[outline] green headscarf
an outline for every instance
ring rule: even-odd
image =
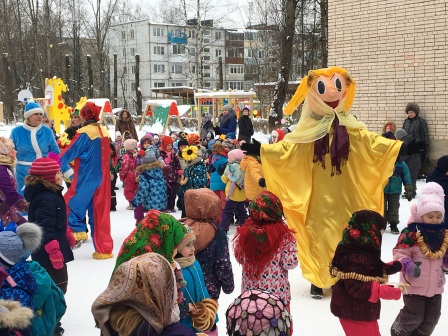
[[[172,264],[173,262],[173,251],[182,240],[188,228],[170,215],[156,210],[150,210],[128,237],[124,241],[119,252],[114,270],[121,264],[135,257],[149,252],[153,252],[162,255]]]

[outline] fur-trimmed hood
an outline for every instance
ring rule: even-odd
[[[396,123],[393,121],[386,121],[384,125],[383,124],[382,133],[385,133],[386,131],[386,127],[389,125],[391,125],[391,130],[390,130],[394,135],[395,133],[397,128],[396,127]]]
[[[142,173],[145,171],[154,169],[158,168],[162,169],[164,168],[164,164],[160,161],[158,160],[156,161],[151,163],[145,164],[143,164],[137,167],[136,170],[137,173]]]
[[[25,176],[25,186],[26,186],[24,194],[25,199],[29,202],[40,192],[44,190],[56,193],[62,194],[63,187],[36,176]]]
[[[21,330],[26,328],[30,326],[34,313],[30,308],[23,307],[20,302],[16,301],[4,300],[0,300],[0,328],[3,328],[13,330]]]

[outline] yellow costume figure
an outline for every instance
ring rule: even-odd
[[[336,278],[332,278],[329,272],[329,266],[342,232],[352,213],[366,208],[383,214],[383,189],[393,171],[394,164],[402,142],[388,140],[375,133],[369,132],[364,124],[356,120],[349,112],[355,95],[355,83],[347,71],[341,68],[334,67],[326,69],[312,70],[302,80],[295,94],[285,109],[285,114],[290,114],[305,100],[300,120],[292,133],[286,135],[283,141],[270,145],[262,145],[261,150],[262,165],[268,189],[281,199],[288,225],[296,231],[300,263],[303,275],[306,279],[319,288],[328,288],[336,282]]]

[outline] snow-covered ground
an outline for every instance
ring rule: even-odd
[[[100,334],[96,328],[91,312],[91,306],[96,297],[106,288],[116,259],[102,260],[95,260],[91,256],[94,251],[92,241],[90,240],[74,251],[75,261],[68,263],[69,283],[66,298],[68,309],[62,320],[62,325],[65,329],[65,336],[96,336]],[[294,324],[294,336],[314,336],[345,335],[337,318],[331,314],[330,307],[331,289],[324,290],[324,298],[320,300],[312,299],[309,294],[310,284],[304,280],[299,267],[289,273],[292,295],[291,308]],[[123,241],[134,228],[133,212],[125,209],[127,205],[120,182],[116,183],[120,188],[117,192],[117,211],[111,213],[112,236],[114,240],[114,251],[115,257]],[[241,268],[235,260],[231,250],[231,254],[235,284],[235,292],[229,295],[221,294],[219,302],[220,306],[218,312],[220,320],[218,324],[219,335],[226,335],[225,326],[225,311],[234,298],[240,294],[241,276]],[[395,301],[382,301],[381,319],[379,321],[381,335],[390,335],[389,329],[396,316],[403,305],[402,299]],[[390,261],[392,257],[392,249],[396,243],[398,236],[392,235],[388,229],[383,237],[382,252],[383,261]],[[433,334],[437,336],[447,335],[448,327],[448,299],[443,295],[442,316]],[[399,230],[403,229],[409,215],[409,208],[410,204],[406,199],[401,201]],[[0,126],[0,136],[9,136],[11,126]],[[266,142],[267,137],[263,134],[255,134],[257,139]],[[232,226],[229,232],[229,240],[233,238],[236,229]],[[398,283],[399,279],[397,275],[390,277],[390,283]],[[159,132],[161,127],[156,126],[148,131]],[[176,218],[180,218],[180,212],[173,214]],[[425,181],[418,181],[419,189]],[[112,128],[110,132],[113,138],[114,133]],[[145,132],[141,132],[140,137]]]

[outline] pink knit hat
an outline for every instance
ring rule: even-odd
[[[423,186],[422,190],[417,199],[417,203],[411,206],[411,217],[407,223],[422,222],[422,216],[430,212],[437,211],[441,213],[443,218],[445,213],[444,204],[444,192],[442,187],[437,183],[433,182],[429,182]]]
[[[31,176],[35,176],[41,178],[55,184],[55,179],[56,173],[60,172],[60,166],[57,161],[53,159],[48,157],[49,158],[39,158],[34,161],[31,166],[29,172]]]
[[[228,152],[228,161],[230,162],[234,161],[238,161],[240,162],[242,160],[244,156],[244,152],[240,149],[234,149]]]
[[[276,296],[265,291],[254,289],[242,293],[239,297],[237,297],[227,310],[226,314],[227,324],[227,335],[233,335],[267,335],[289,335],[291,326],[291,317],[285,304]]]

